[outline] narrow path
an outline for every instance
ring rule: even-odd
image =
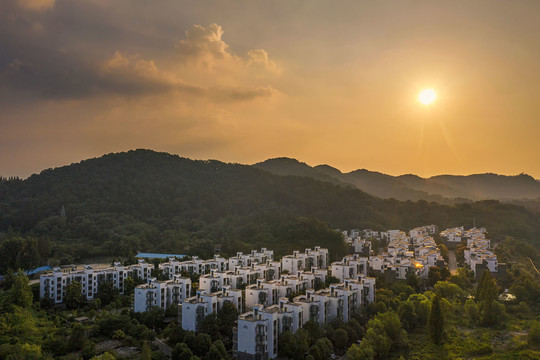
[[[454,275],[457,273],[457,263],[456,256],[454,250],[449,250],[448,253],[448,263],[449,269],[451,274]]]
[[[536,267],[532,260],[528,257],[527,258],[531,263],[532,266],[537,273],[540,274],[540,272]]]

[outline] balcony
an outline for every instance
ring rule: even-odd
[[[263,355],[266,354],[266,346],[264,345],[256,345],[255,351],[256,350],[257,358],[259,359],[263,359],[263,357],[261,357],[257,356],[258,355]]]

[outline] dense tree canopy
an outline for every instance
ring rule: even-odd
[[[167,154],[143,150],[124,153],[113,154],[52,170],[46,170],[25,180],[14,179],[0,182],[0,273],[9,268],[32,268],[48,261],[52,264],[70,263],[97,256],[129,257],[140,251],[157,251],[194,254],[204,257],[212,256],[215,244],[219,244],[222,252],[227,255],[264,246],[274,249],[278,256],[298,249],[319,245],[329,248],[331,256],[336,259],[348,252],[335,228],[407,229],[432,222],[443,228],[461,225],[472,226],[472,219],[488,228],[495,241],[509,235],[532,242],[539,238],[540,222],[537,215],[517,206],[488,201],[447,206],[421,201],[415,202],[378,199],[357,189],[301,177],[276,175],[248,166],[211,161],[194,161]]]

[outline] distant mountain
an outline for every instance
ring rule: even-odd
[[[314,168],[304,163],[292,158],[281,157],[279,158],[270,159],[253,165],[254,167],[265,170],[277,175],[286,176],[298,176],[311,178],[322,181],[343,185],[354,186],[354,184],[349,183],[339,178],[342,173],[338,170],[327,166],[323,166],[320,168]],[[336,171],[339,175],[331,174]]]
[[[310,177],[319,180],[345,185],[352,185],[372,195],[382,198],[394,198],[400,200],[424,200],[448,204],[492,199],[508,201],[540,198],[540,182],[528,175],[522,174],[515,176],[508,176],[492,174],[478,174],[466,176],[443,175],[426,178],[411,174],[394,176],[362,169],[344,173],[328,165],[320,165],[313,167],[294,159],[284,158],[276,158],[252,165],[278,175],[290,175]]]
[[[328,166],[311,167],[290,159],[279,159],[252,166],[211,161],[197,161],[148,150],[136,150],[123,153],[111,154],[63,167],[45,170],[24,180],[0,178],[0,272],[9,266],[18,268],[20,259],[50,259],[50,264],[69,263],[90,257],[103,256],[124,257],[137,251],[181,253],[212,256],[216,244],[225,255],[262,247],[273,248],[278,255],[316,245],[328,247],[335,259],[347,251],[339,234],[331,230],[336,228],[408,229],[425,224],[436,224],[443,228],[457,226],[472,226],[474,217],[477,224],[487,227],[493,240],[500,240],[508,235],[534,243],[540,238],[540,216],[519,206],[492,201],[485,201],[447,206],[435,203],[403,201],[375,197],[356,188],[357,184],[380,192],[397,184],[393,191],[400,192],[402,184],[392,176],[361,170],[346,175]],[[38,240],[37,245],[26,246],[18,240],[18,235]],[[270,170],[291,176],[273,175]]]

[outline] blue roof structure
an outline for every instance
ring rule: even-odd
[[[31,275],[53,269],[49,266],[42,266],[31,270],[25,270],[25,272],[27,275]],[[4,276],[2,275],[0,275],[0,281],[2,281],[4,280]]]
[[[32,270],[26,271],[26,274],[29,275],[34,274],[45,271],[50,270],[53,268],[50,266],[41,266],[43,267],[39,267]]]
[[[164,259],[172,257],[181,258],[183,258],[187,255],[175,254],[170,254],[150,253],[140,253],[135,256],[137,258],[159,258]]]

